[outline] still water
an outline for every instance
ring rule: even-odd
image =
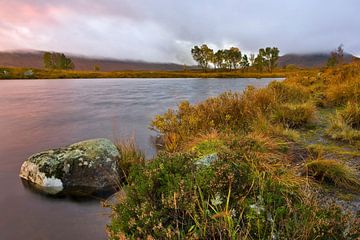
[[[80,79],[75,80],[18,80],[0,81],[0,240],[15,240],[19,239],[34,240],[50,239],[54,240],[73,239],[106,239],[105,227],[109,219],[109,211],[101,207],[99,199],[86,200],[62,199],[56,199],[47,197],[34,193],[23,186],[18,176],[19,170],[22,163],[29,155],[46,149],[64,146],[84,139],[104,137],[112,139],[126,136],[135,135],[138,143],[148,156],[153,156],[155,152],[151,144],[150,136],[155,134],[147,128],[154,115],[162,113],[170,107],[175,107],[181,100],[188,100],[193,104],[211,96],[215,96],[225,91],[241,91],[250,85],[258,87],[266,86],[272,79]]]

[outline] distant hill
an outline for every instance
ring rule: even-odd
[[[330,56],[330,54],[322,53],[316,53],[312,54],[287,54],[280,57],[279,60],[278,65],[281,67],[292,64],[297,66],[306,68],[311,67],[321,67],[326,65],[327,61]],[[346,63],[350,62],[354,57],[353,55],[347,53],[343,55]]]
[[[75,70],[94,70],[94,66],[99,66],[101,71],[111,71],[134,70],[149,70],[147,71],[155,70],[168,70],[172,71],[179,70],[183,70],[183,65],[170,63],[156,63],[140,61],[109,59],[94,58],[86,57],[66,55],[72,59],[75,65]],[[42,68],[43,68],[43,52],[38,51],[30,52],[20,51],[15,52],[0,52],[0,66],[15,67]]]
[[[68,55],[74,62],[76,70],[94,70],[94,66],[99,66],[101,71],[113,71],[134,70],[157,71],[165,70],[172,71],[183,70],[184,66],[179,64],[169,63],[157,63],[141,61],[124,60],[101,58],[96,58]],[[16,51],[14,52],[0,52],[0,66],[15,67],[43,68],[43,52],[39,51]],[[325,53],[315,53],[313,54],[287,54],[279,57],[278,65],[281,67],[292,64],[297,66],[306,68],[311,67],[320,67],[325,66],[330,55]],[[345,62],[350,62],[354,57],[352,54],[345,54]],[[196,66],[189,66],[190,69],[196,68]]]

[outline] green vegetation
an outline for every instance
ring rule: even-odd
[[[308,172],[308,175],[312,176],[318,180],[322,182],[328,182],[342,188],[358,191],[360,190],[360,182],[357,176],[355,171],[343,163],[335,160],[318,159],[316,160],[311,160],[306,164],[306,168]]]
[[[259,49],[259,52],[256,58],[254,54],[250,54],[250,60],[246,54],[242,54],[239,48],[235,47],[232,47],[228,49],[220,49],[214,53],[214,50],[209,48],[206,44],[200,46],[195,46],[191,49],[191,53],[194,59],[202,69],[206,72],[210,68],[210,64],[212,64],[215,70],[222,70],[220,71],[229,70],[229,71],[239,69],[243,70],[248,70],[251,65],[255,71],[262,72],[264,69],[271,73],[276,67],[279,56],[279,49],[275,47],[268,47],[264,49],[263,48]]]
[[[336,111],[335,115],[331,119],[329,127],[327,130],[329,136],[334,139],[346,141],[351,143],[360,140],[360,106],[356,103],[352,103],[348,102],[344,109]]]
[[[321,70],[299,71],[288,75],[286,80],[272,83],[264,89],[247,88],[243,93],[228,92],[195,105],[185,102],[180,103],[177,109],[169,109],[166,113],[156,116],[152,122],[152,128],[160,133],[164,147],[154,159],[141,164],[132,164],[123,191],[124,195],[112,208],[112,220],[107,229],[110,239],[360,239],[359,209],[351,208],[353,201],[359,198],[359,154],[360,138],[333,137],[334,130],[333,119],[340,119],[351,131],[356,131],[360,125],[359,88],[352,87],[360,84],[360,63],[354,63]],[[342,92],[335,92],[334,88],[339,88]]]
[[[55,53],[45,52],[43,56],[44,66],[47,69],[51,69],[68,70],[73,69],[76,67],[75,66],[71,59],[66,57],[65,54],[61,53]]]
[[[121,140],[119,139],[115,141],[115,145],[117,148],[119,152],[121,157],[120,157],[118,166],[119,166],[121,174],[121,180],[126,181],[127,177],[129,174],[132,166],[137,165],[143,165],[145,162],[145,155],[137,146],[134,138],[131,138],[127,140]]]
[[[0,67],[0,79],[52,79],[95,78],[278,78],[285,77],[294,73],[308,70],[293,70],[279,69],[271,73],[269,72],[244,71],[240,70],[232,71],[222,71],[222,72],[211,70],[205,72],[197,70],[171,71],[116,71],[112,72],[90,71],[60,70],[54,69],[36,69],[22,68]],[[31,74],[28,74],[30,70]]]

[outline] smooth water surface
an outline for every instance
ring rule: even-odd
[[[55,199],[36,194],[23,186],[18,176],[19,170],[22,163],[29,155],[50,148],[61,147],[84,139],[104,137],[112,139],[124,136],[135,135],[138,143],[148,156],[152,156],[155,152],[150,142],[150,134],[155,135],[148,128],[151,119],[157,114],[162,113],[170,107],[176,107],[180,101],[185,100],[195,103],[205,99],[210,96],[215,96],[225,91],[240,91],[251,85],[258,87],[266,86],[272,79],[78,79],[76,80],[18,80],[0,81],[0,239],[9,240],[25,239],[30,240],[50,239],[54,240],[73,239],[106,239],[105,226],[109,219],[109,211],[101,207],[98,199],[83,201],[68,199]]]

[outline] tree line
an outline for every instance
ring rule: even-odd
[[[232,47],[228,49],[220,49],[215,52],[205,44],[200,45],[202,46],[195,46],[191,49],[191,53],[193,58],[204,71],[206,71],[213,66],[214,69],[227,70],[233,70],[240,69],[245,70],[251,66],[255,68],[258,71],[267,71],[272,72],[277,65],[277,60],[278,62],[280,52],[278,48],[274,47],[260,48],[256,57],[255,54],[250,54],[249,57],[241,52],[239,48],[235,47]]]
[[[68,70],[74,69],[75,67],[74,63],[73,62],[70,58],[66,57],[65,54],[61,53],[57,53],[53,52],[54,53],[49,52],[45,52],[43,56],[44,67],[48,69]]]

